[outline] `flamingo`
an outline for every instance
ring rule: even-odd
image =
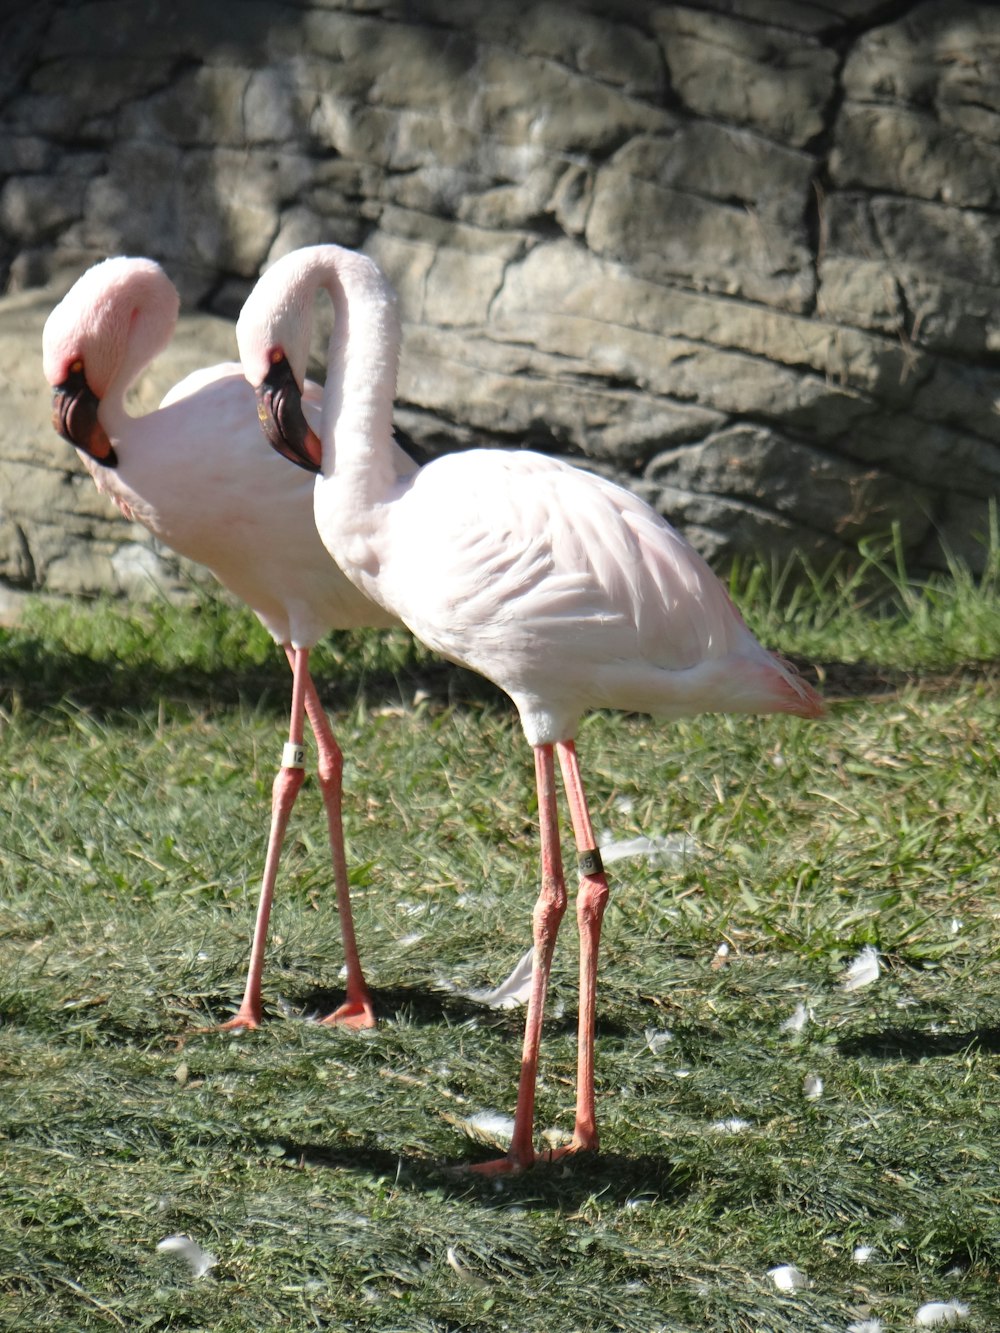
[[[358,955],[350,903],[342,825],[342,756],[308,670],[310,648],[331,628],[398,625],[397,617],[366,597],[332,565],[316,531],[312,511],[312,479],[298,469],[283,465],[261,438],[253,395],[237,362],[225,363],[195,372],[169,391],[158,410],[139,417],[130,416],[123,401],[130,385],[172,338],[179,309],[178,293],[160,266],[148,259],[118,257],[97,264],[83,274],[49,316],[43,332],[43,370],[53,390],[53,425],[74,446],[101,493],[109,495],[126,517],[136,519],[173,550],[204,565],[252,609],[287,656],[293,676],[288,739],[273,786],[270,830],[245,991],[239,1010],[221,1030],[256,1029],[262,1021],[261,982],[267,929],[283,840],[295,799],[304,778],[303,714],[307,715],[317,743],[319,780],[326,812],[346,966],[346,1000],[323,1021],[367,1028],[375,1023],[372,1004]],[[388,455],[402,474],[417,466],[393,443]],[[311,384],[304,392],[308,410],[318,409],[319,387]],[[282,403],[271,407],[281,418]]]
[[[629,491],[563,462],[534,452],[478,449],[442,457],[402,478],[393,467],[391,425],[400,340],[395,293],[376,264],[365,255],[330,245],[301,249],[277,261],[257,282],[237,321],[237,339],[244,371],[257,393],[262,423],[274,446],[315,472],[316,526],[334,562],[365,594],[388,609],[435,651],[486,676],[510,695],[534,754],[540,827],[541,888],[533,913],[533,968],[512,1137],[507,1156],[473,1168],[489,1173],[520,1171],[536,1162],[533,1137],[535,1087],[545,1000],[556,935],[568,902],[559,841],[555,770],[557,756],[574,832],[580,877],[576,901],[580,943],[580,989],[575,1122],[571,1144],[548,1157],[598,1148],[594,1085],[594,1024],[599,937],[609,890],[588,810],[574,738],[579,719],[590,708],[615,708],[673,718],[708,711],[821,715],[823,701],[791,668],[759,645],[709,566],[668,523]],[[335,308],[319,441],[287,404],[302,385],[316,299],[323,288]],[[286,408],[283,416],[269,410],[276,394]]]

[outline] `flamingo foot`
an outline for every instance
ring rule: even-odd
[[[502,1158],[469,1165],[459,1169],[487,1176],[519,1173],[537,1166],[549,1165],[582,1153],[596,1152],[598,1147],[597,1135],[576,1135],[569,1144],[537,1153],[530,1149],[530,1155],[510,1153]]]
[[[219,1033],[249,1031],[258,1030],[262,1024],[260,1011],[242,1007],[231,1019],[217,1025],[197,1029],[198,1032],[214,1032]]]
[[[255,1014],[241,1008],[238,1012],[223,1022],[213,1022],[202,1028],[191,1028],[191,1036],[200,1036],[204,1033],[211,1032],[255,1032],[260,1028],[261,1022],[259,1014]]]
[[[514,1156],[509,1154],[505,1157],[484,1162],[464,1165],[457,1168],[460,1173],[473,1173],[484,1176],[489,1177],[505,1174],[517,1174],[533,1167],[539,1159],[532,1150],[530,1157]]]
[[[567,1145],[549,1150],[540,1155],[540,1160],[546,1163],[552,1163],[583,1153],[596,1152],[598,1147],[596,1135],[592,1141],[586,1142],[574,1137],[573,1141]]]
[[[377,1024],[370,996],[365,989],[360,995],[353,998],[349,996],[341,1006],[320,1021],[324,1026],[343,1026],[358,1030],[375,1028]]]

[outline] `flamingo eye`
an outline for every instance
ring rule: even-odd
[[[80,373],[83,369],[83,361],[80,357],[72,361],[69,366],[69,373]]]
[[[285,359],[285,354],[282,348],[276,347],[271,349],[268,355],[268,359],[272,365],[276,365]]]

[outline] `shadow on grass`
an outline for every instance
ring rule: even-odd
[[[286,713],[290,694],[290,673],[281,651],[275,646],[273,658],[261,663],[246,661],[235,669],[225,666],[209,669],[193,665],[162,667],[154,661],[110,662],[66,649],[55,650],[39,639],[20,637],[0,645],[0,706],[10,707],[13,702],[36,711],[55,705],[75,704],[103,717],[156,705],[161,700],[207,707],[230,707],[248,700],[261,710]],[[386,670],[348,660],[339,668],[315,667],[315,685],[326,707],[348,707],[361,697],[373,703],[409,704],[417,690],[423,690],[432,701],[449,704],[476,701],[510,706],[503,692],[475,673],[441,660],[416,661]]]
[[[457,992],[423,987],[398,986],[373,989],[372,997],[378,1022],[394,1022],[398,1025],[439,1026],[445,1023],[455,1024],[475,1020],[480,1027],[509,1031],[519,1038],[524,1026],[525,1010],[522,1006],[506,1009],[488,1007]],[[344,993],[333,989],[318,988],[299,994],[294,1005],[305,1014],[328,1014],[344,1000]],[[577,1033],[578,1015],[575,1009],[566,1008],[556,1017],[546,1017],[546,1033]],[[630,1033],[625,1026],[604,1020],[598,1014],[596,1035],[624,1037]]]
[[[162,700],[208,707],[228,707],[247,701],[264,710],[284,714],[288,707],[290,673],[278,647],[263,663],[244,658],[235,665],[158,664],[153,655],[133,650],[129,662],[78,652],[24,631],[0,638],[0,706],[20,705],[36,711],[69,702],[103,716],[155,706]],[[505,694],[482,676],[414,648],[412,658],[385,668],[351,651],[349,634],[340,640],[339,660],[331,666],[329,643],[319,646],[313,660],[316,683],[324,705],[345,708],[362,698],[370,702],[408,705],[418,690],[439,704],[482,702],[512,708]],[[915,683],[930,688],[949,688],[965,680],[996,682],[1000,677],[1000,662],[971,662],[942,671],[901,670],[863,662],[813,662],[789,654],[789,661],[832,702],[891,695]]]
[[[811,661],[793,653],[785,656],[809,683],[818,689],[828,703],[843,702],[856,699],[892,696],[911,686],[942,690],[973,681],[996,683],[1000,680],[1000,661],[990,660],[966,662],[943,670],[912,670],[888,667],[863,661],[846,662],[837,660]]]
[[[915,1063],[927,1058],[951,1056],[966,1051],[974,1051],[992,1055],[1000,1054],[1000,1027],[987,1026],[958,1033],[933,1033],[913,1028],[888,1028],[878,1032],[863,1034],[843,1039],[837,1043],[837,1052],[846,1057],[866,1057],[878,1059],[903,1060]]]
[[[584,1153],[549,1164],[542,1159],[529,1171],[501,1176],[483,1176],[468,1168],[496,1157],[496,1150],[477,1148],[450,1159],[438,1160],[370,1145],[335,1146],[272,1138],[259,1140],[262,1152],[275,1143],[302,1166],[393,1179],[400,1187],[445,1193],[467,1199],[478,1199],[490,1207],[527,1206],[557,1210],[577,1206],[596,1196],[609,1203],[624,1204],[632,1200],[670,1202],[685,1196],[693,1183],[694,1173],[671,1162],[668,1158],[645,1155],[632,1158],[616,1154]]]
[[[525,1008],[492,1009],[457,992],[420,987],[373,987],[371,994],[378,1024],[393,1023],[397,1026],[432,1027],[455,1026],[474,1021],[480,1028],[509,1032],[512,1041],[518,1041],[523,1033]],[[286,993],[289,1009],[280,1014],[265,1002],[264,1021],[287,1021],[311,1023],[336,1010],[345,999],[344,991],[332,988],[313,988],[305,991]],[[224,1023],[235,1013],[232,995],[199,996],[209,1022]],[[567,1008],[557,1017],[546,1017],[545,1030],[547,1035],[577,1033],[578,1011]],[[597,1037],[628,1037],[633,1029],[599,1016],[595,1027]]]

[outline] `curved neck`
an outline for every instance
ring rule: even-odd
[[[392,418],[400,344],[400,326],[395,294],[377,267],[363,255],[345,251],[323,267],[318,281],[330,294],[334,308],[335,323],[328,350],[328,365],[322,415],[323,477],[337,477],[337,494],[348,505],[375,503],[396,480],[392,446]]]
[[[132,310],[124,330],[110,380],[101,399],[99,414],[105,428],[111,435],[121,431],[133,420],[125,405],[125,399],[129,389],[150,364],[169,344],[176,326],[176,315],[152,302],[142,303],[141,299]]]

